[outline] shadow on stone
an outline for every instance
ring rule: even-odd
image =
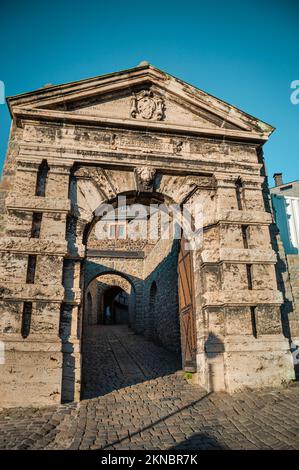
[[[225,348],[222,340],[218,336],[211,332],[209,332],[208,336],[205,342],[205,354],[207,359],[208,369],[208,391],[225,391],[224,374],[224,356]]]
[[[229,448],[224,445],[219,443],[215,438],[208,435],[204,433],[196,433],[186,439],[182,441],[171,448],[171,450],[226,450]]]
[[[152,430],[157,426],[160,428],[162,423],[165,423],[166,428],[167,426],[166,421],[171,418],[175,416],[180,420],[180,413],[198,404],[210,395],[210,393],[207,393],[196,400],[186,405],[181,407],[157,420],[142,428],[138,429],[130,434],[130,435],[117,440],[106,444],[102,449],[103,450],[110,448],[110,447],[115,448],[119,444],[124,444],[128,439],[132,440],[135,436],[139,436],[143,433]]]

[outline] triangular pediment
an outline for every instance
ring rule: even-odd
[[[109,94],[98,95],[88,99],[79,100],[71,102],[67,105],[56,106],[55,109],[70,113],[103,118],[108,118],[126,120],[134,119],[134,123],[140,123],[160,121],[170,124],[210,128],[221,128],[239,129],[241,128],[231,123],[223,123],[223,119],[215,114],[209,112],[198,106],[190,105],[172,94],[160,89],[156,85],[152,84],[127,89]],[[161,108],[161,112],[159,115],[159,101]]]
[[[85,80],[57,86],[51,86],[29,93],[9,98],[8,102],[12,114],[27,116],[45,115],[52,119],[73,119],[109,122],[129,126],[147,126],[157,128],[164,126],[168,129],[180,130],[180,127],[186,131],[206,130],[222,132],[227,135],[235,132],[252,134],[264,140],[273,132],[273,127],[206,93],[149,65],[145,65],[124,71]]]

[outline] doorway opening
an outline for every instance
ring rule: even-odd
[[[86,288],[84,307],[83,322],[83,327],[98,325],[107,325],[122,324],[129,325],[134,315],[135,305],[135,290],[133,285],[128,280],[117,273],[103,273],[90,281]]]
[[[103,324],[106,325],[124,324],[129,325],[129,312],[128,308],[129,298],[128,294],[119,286],[113,286],[108,288],[104,293],[103,302]]]
[[[165,219],[155,212],[145,211],[144,225],[135,230],[135,239],[129,238],[131,220],[130,215],[124,214],[122,208],[117,208],[117,212],[121,213],[122,231],[114,220],[112,226],[109,219],[104,223],[99,219],[92,224],[86,236],[87,254],[84,264],[85,285],[82,342],[82,376],[83,386],[90,396],[91,382],[98,382],[102,385],[93,389],[103,390],[103,379],[106,373],[104,368],[109,367],[110,374],[117,377],[110,387],[126,384],[132,380],[146,380],[150,377],[156,377],[170,370],[186,369],[191,372],[196,372],[196,340],[193,320],[194,312],[192,255],[188,256],[186,247],[169,233],[168,237],[163,236]],[[158,237],[154,239],[149,236],[150,231],[146,229],[147,236],[138,238],[138,233],[142,234],[144,229],[152,228],[151,223],[154,215],[158,221],[157,231]],[[136,349],[141,340],[137,339],[136,335],[142,335],[144,343],[140,350]],[[165,353],[169,363],[162,365]],[[151,354],[162,359],[151,361]],[[107,232],[111,238],[106,240],[102,235]],[[147,203],[145,194],[142,201]],[[172,224],[171,230],[176,230]]]

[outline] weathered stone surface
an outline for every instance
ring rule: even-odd
[[[59,241],[43,239],[30,239],[15,237],[6,238],[2,237],[0,240],[0,252],[17,253],[26,253],[39,254],[46,253],[51,254],[62,255],[66,255],[67,249],[67,245],[66,241]]]
[[[44,89],[10,98],[9,105],[14,118],[0,192],[1,337],[5,344],[8,362],[3,365],[3,406],[58,403],[61,399],[71,401],[79,398],[81,383],[81,364],[86,355],[88,313],[92,325],[103,318],[105,292],[114,287],[128,295],[129,322],[133,330],[174,352],[184,351],[190,340],[183,317],[183,296],[178,279],[178,262],[179,242],[162,238],[162,217],[157,225],[159,234],[155,240],[139,235],[132,239],[102,239],[97,236],[100,203],[108,203],[117,207],[117,196],[126,195],[129,206],[136,204],[185,204],[191,214],[196,204],[203,209],[203,242],[190,257],[190,274],[179,271],[190,286],[194,316],[191,320],[197,382],[208,390],[234,390],[277,385],[293,378],[294,370],[287,340],[283,337],[279,309],[284,300],[277,287],[275,268],[278,253],[268,232],[273,220],[266,202],[261,147],[273,131],[272,127],[225,103],[148,65],[102,77]],[[102,365],[98,364],[84,375],[103,373]],[[90,314],[88,310],[88,292],[96,302]],[[154,215],[150,214],[145,227],[149,228]],[[95,287],[95,278],[103,289],[100,293]],[[9,372],[13,360],[16,373]],[[291,318],[292,329],[297,321]],[[131,229],[128,221],[124,230]]]
[[[55,198],[42,198],[35,196],[30,198],[9,196],[6,201],[6,205],[7,209],[21,210],[24,212],[32,212],[36,211],[49,212],[53,212],[57,213],[62,212],[68,212],[70,208],[70,201],[62,199],[60,201],[57,197]]]

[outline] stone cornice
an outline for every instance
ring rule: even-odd
[[[136,86],[154,87],[163,95],[169,94],[185,103],[186,106],[196,107],[215,115],[225,123],[227,122],[240,128],[246,130],[259,129],[269,135],[273,131],[273,127],[247,114],[235,107],[193,86],[150,65],[136,67],[131,69],[97,77],[70,83],[54,86],[45,87],[32,92],[8,98],[8,103],[12,116],[17,107],[27,108],[39,107],[52,109],[60,105],[80,100],[92,98],[96,96],[109,94],[110,97],[114,94],[124,89],[131,90]]]
[[[37,302],[35,301],[56,302],[60,302],[64,300],[64,290],[63,286],[59,285],[50,285],[28,284],[18,284],[10,282],[0,282],[0,299],[5,300],[28,301]]]
[[[58,241],[43,239],[29,238],[29,239],[17,237],[6,238],[2,237],[4,238],[0,238],[0,252],[22,253],[29,254],[40,254],[60,256],[64,256],[67,251],[67,241]]]
[[[248,176],[242,175],[241,179],[242,183],[244,189],[255,189],[260,191],[263,184],[265,180],[265,177],[256,174],[252,174]],[[217,188],[230,188],[234,187],[235,189],[236,178],[234,175],[228,174],[221,172],[216,172],[214,175],[215,179],[217,182]]]
[[[24,197],[14,196],[10,194],[7,198],[6,203],[6,208],[9,210],[20,210],[23,212],[45,212],[64,213],[69,213],[71,206],[70,200],[66,199],[53,198],[45,197],[34,196],[30,197]]]
[[[49,165],[54,164],[64,164],[68,166],[72,163],[77,162],[81,164],[98,164],[102,166],[116,166],[130,169],[140,162],[140,152],[118,150],[114,151],[102,150],[95,150],[88,148],[77,149],[73,147],[60,147],[52,145],[35,145],[23,143],[20,148],[20,152],[18,159],[29,162],[35,159],[47,159]],[[259,176],[261,165],[260,163],[225,161],[221,162],[201,155],[175,155],[168,153],[154,152],[142,153],[142,158],[153,165],[156,169],[181,173],[198,173],[199,165],[202,172],[209,174],[226,170],[229,175],[235,173],[237,178],[240,173]]]
[[[235,224],[239,225],[243,224],[250,225],[268,225],[272,223],[272,214],[263,211],[243,210],[223,210],[219,209],[216,213],[211,215],[210,217],[206,217],[204,220],[203,230],[207,230],[212,227],[221,224]]]
[[[222,248],[215,250],[203,250],[201,253],[201,259],[203,264],[231,263],[235,263],[239,264],[243,263],[258,264],[275,264],[277,260],[276,253],[272,250],[247,249],[227,248]]]
[[[262,304],[277,305],[281,305],[283,302],[283,298],[282,293],[277,290],[238,290],[227,290],[208,292],[204,293],[202,297],[203,307],[224,306],[250,306]]]
[[[281,350],[287,352],[289,351],[289,346],[288,339],[281,334],[261,334],[256,338],[251,335],[227,335],[223,340],[225,347],[225,352],[236,352],[234,353],[246,352],[253,353],[257,351],[263,351],[268,354],[269,352],[277,350]]]
[[[263,143],[268,140],[268,135],[261,132],[229,129],[223,128],[218,128],[212,129],[201,127],[179,125],[174,123],[157,121],[158,122],[138,121],[131,119],[117,119],[109,117],[103,117],[78,114],[80,113],[47,110],[39,109],[25,109],[17,106],[14,110],[14,115],[20,119],[34,119],[58,122],[74,122],[100,126],[113,126],[121,128],[156,131],[163,132],[170,132],[181,133],[185,135],[193,135],[233,139],[250,142],[258,142]]]
[[[0,341],[3,341],[5,344],[5,351],[9,351],[16,354],[16,351],[33,353],[31,352],[45,353],[60,352],[62,347],[61,343],[61,339],[58,334],[53,333],[51,334],[43,332],[37,332],[31,331],[29,337],[23,338],[20,333],[4,333],[0,334]]]

